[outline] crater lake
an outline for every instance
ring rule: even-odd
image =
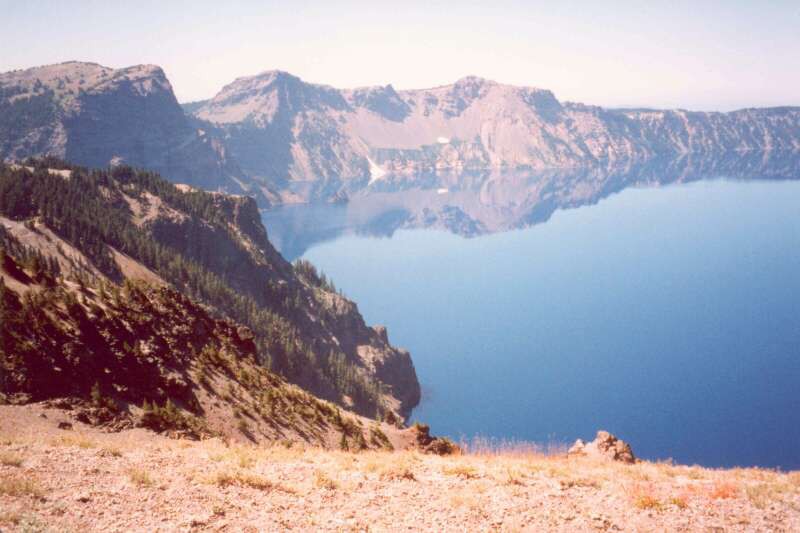
[[[412,418],[430,424],[434,433],[457,439],[476,437],[570,443],[604,428],[630,443],[638,456],[711,466],[756,466],[800,469],[800,184],[797,160],[768,164],[699,165],[683,162],[591,174],[562,171],[546,174],[431,176],[424,180],[387,180],[350,193],[348,203],[281,207],[262,213],[270,238],[288,259],[306,258],[323,270],[346,295],[356,300],[368,323],[387,325],[391,342],[411,351],[424,395]]]

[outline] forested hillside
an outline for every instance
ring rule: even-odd
[[[318,395],[369,416],[406,415],[419,400],[419,385],[408,353],[390,346],[384,330],[366,327],[354,304],[335,292],[308,264],[295,268],[281,258],[268,241],[253,199],[198,191],[174,185],[152,173],[121,166],[106,170],[89,170],[54,160],[39,160],[24,166],[0,166],[0,215],[20,228],[23,221],[31,234],[50,232],[85,256],[87,264],[65,265],[92,284],[97,278],[119,285],[127,278],[155,279],[206,305],[214,313],[234,320],[252,330],[258,362]]]

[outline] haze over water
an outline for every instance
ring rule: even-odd
[[[354,224],[358,200],[347,206],[300,206],[264,213],[269,236],[291,257],[301,254],[321,268],[358,305],[368,323],[387,324],[391,341],[410,350],[425,393],[412,417],[430,424],[436,434],[569,442],[604,428],[630,442],[638,456],[713,466],[753,465],[800,469],[800,303],[800,181],[729,180],[715,179],[653,188],[629,188],[583,207],[555,211],[548,221],[526,228],[467,238],[439,229],[403,229],[401,209],[372,215],[366,224]]]

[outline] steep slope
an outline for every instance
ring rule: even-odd
[[[0,214],[8,219],[4,224],[27,244],[57,238],[64,242],[55,249],[76,248],[86,259],[66,260],[70,253],[58,252],[59,268],[68,269],[78,265],[79,275],[119,283],[129,277],[167,284],[210,307],[214,311],[252,329],[259,362],[318,395],[368,416],[405,417],[419,401],[419,386],[409,353],[391,346],[383,328],[368,328],[353,303],[331,290],[329,284],[307,263],[294,267],[282,259],[270,244],[252,198],[201,192],[187,187],[176,187],[156,175],[121,166],[106,172],[72,168],[56,173],[48,168],[0,167]]]
[[[161,68],[150,65],[142,65],[116,70],[90,63],[70,62],[0,74],[0,159],[22,159],[47,155],[59,157],[82,165],[101,167],[118,162],[145,167],[169,175],[174,179],[208,189],[238,192],[242,190],[236,180],[242,176],[236,164],[228,158],[221,140],[199,128],[186,116],[176,100],[169,82]]]
[[[86,284],[80,270],[61,270],[58,255],[48,255],[39,247],[24,244],[0,225],[0,403],[24,404],[44,401],[47,406],[66,409],[73,420],[114,430],[143,427],[175,436],[195,438],[217,436],[236,441],[267,442],[302,442],[330,448],[393,448],[416,444],[416,432],[365,419],[312,396],[259,365],[257,348],[249,329],[211,316],[208,311],[172,288],[127,280],[121,287],[95,277],[93,286]]]
[[[391,86],[345,90],[310,84],[283,72],[268,72],[234,81],[211,100],[191,106],[194,115],[224,131],[228,148],[247,174],[271,184],[283,201],[333,199],[345,192],[361,189],[388,176],[494,169],[576,168],[679,155],[781,150],[800,151],[800,108],[749,109],[728,113],[649,110],[612,110],[558,101],[549,90],[510,86],[471,76],[446,86],[423,90],[395,91]]]
[[[238,79],[224,88],[217,96],[195,109],[194,116],[222,129],[227,145],[245,173],[252,178],[282,192],[282,200],[332,196],[339,188],[339,182],[330,178],[342,176],[365,176],[368,172],[368,164],[363,156],[366,148],[342,131],[341,118],[352,109],[340,91],[329,87],[309,84],[290,74],[278,70],[253,77]]]

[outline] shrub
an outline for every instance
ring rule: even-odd
[[[738,496],[739,490],[738,486],[732,482],[724,481],[719,481],[714,484],[709,496],[713,499],[723,499],[734,498]]]
[[[630,493],[633,500],[633,504],[636,508],[644,510],[653,510],[660,511],[663,507],[661,501],[655,496],[653,487],[649,484],[635,484]]]
[[[669,499],[669,503],[675,506],[680,509],[686,509],[688,506],[688,502],[684,496],[674,496]]]
[[[103,396],[100,387],[99,382],[96,381],[92,387],[90,393],[90,398],[92,403],[95,407],[108,409],[115,412],[119,409],[112,398]]]
[[[142,487],[150,486],[154,483],[152,479],[147,471],[139,468],[130,468],[128,471],[128,476],[131,481],[137,486]]]
[[[118,448],[111,446],[102,446],[98,452],[99,455],[103,457],[111,457],[118,458],[122,456],[122,451]]]
[[[172,430],[185,431],[191,436],[197,436],[201,431],[196,420],[185,415],[168,399],[165,403],[163,407],[145,401],[142,406],[143,412],[139,422],[139,426],[148,428],[158,432],[162,432]]]
[[[454,465],[454,466],[443,467],[443,473],[450,475],[459,477],[463,479],[474,479],[478,477],[478,473],[476,469],[470,465]]]
[[[354,451],[359,451],[368,449],[368,445],[361,430],[357,430],[353,438]]]
[[[10,452],[0,452],[0,463],[4,466],[8,466],[17,467],[21,466],[23,461],[22,457],[14,453]]]
[[[336,490],[339,486],[337,482],[329,477],[328,475],[321,471],[316,471],[315,476],[315,486],[327,490]]]
[[[229,472],[223,471],[218,473],[212,478],[212,482],[218,486],[223,487],[234,486],[247,487],[264,491],[271,490],[276,487],[272,482],[258,475],[239,471]]]
[[[396,465],[384,468],[380,473],[379,476],[381,480],[405,480],[416,481],[416,478],[412,470],[407,465]]]
[[[31,477],[13,476],[0,478],[0,495],[6,495],[14,497],[28,496],[32,496],[36,498],[40,498],[44,495],[41,489]]]
[[[395,449],[394,448],[385,433],[377,426],[370,427],[370,441],[373,445],[391,450]]]
[[[440,437],[434,439],[427,448],[426,452],[438,455],[451,455],[459,453],[460,449],[454,442],[447,438]]]
[[[8,511],[0,511],[0,525],[7,524],[13,525],[17,525],[22,521],[22,517],[19,513]]]

